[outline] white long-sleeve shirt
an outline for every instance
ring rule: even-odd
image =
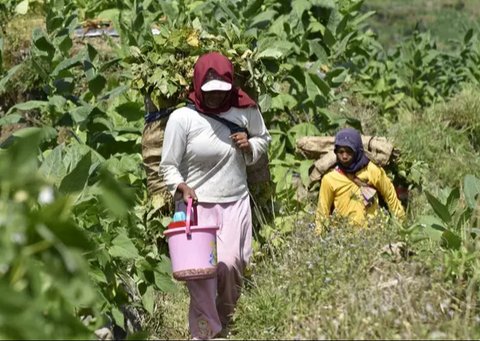
[[[255,107],[243,108],[232,108],[226,112],[218,114],[219,116],[248,129],[252,154],[244,153],[236,147],[230,136],[230,130],[226,125],[214,119],[187,107],[183,107],[174,111],[169,117],[165,131],[160,168],[169,191],[174,195],[179,184],[184,182],[195,191],[199,202],[214,203],[232,202],[240,199],[248,194],[246,165],[254,164],[262,154],[267,152],[268,145],[271,139],[259,110]]]

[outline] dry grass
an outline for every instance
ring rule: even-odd
[[[385,246],[400,240],[392,226],[386,225],[375,229],[358,232],[345,227],[336,229],[322,239],[312,237],[312,231],[304,224],[300,224],[277,263],[266,262],[257,270],[252,286],[242,300],[236,315],[235,339],[403,339],[426,338],[474,338],[480,335],[475,323],[479,316],[464,316],[465,304],[455,297],[452,284],[444,281],[441,263],[436,260],[435,252],[418,252],[414,255],[408,253],[401,256],[381,251]]]

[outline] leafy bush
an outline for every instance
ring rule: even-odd
[[[418,222],[409,228],[408,232],[414,240],[420,240],[424,238],[429,238],[437,242],[446,250],[448,267],[446,273],[454,278],[470,278],[475,277],[474,280],[478,280],[477,276],[480,270],[477,263],[479,251],[478,235],[480,234],[479,223],[480,225],[480,180],[472,175],[466,175],[463,182],[463,198],[458,187],[453,188],[445,188],[440,192],[438,198],[428,191],[426,194],[427,198],[436,216],[428,216],[420,217]]]
[[[448,98],[459,92],[466,83],[478,84],[480,80],[480,74],[475,66],[480,59],[478,48],[477,38],[473,30],[469,30],[462,41],[457,43],[457,49],[453,52],[443,52],[438,49],[435,41],[428,32],[423,33],[415,32],[412,38],[395,48],[393,52],[386,54],[382,47],[372,50],[361,71],[358,75],[358,84],[353,85],[353,90],[365,96],[376,106],[380,109],[380,113],[396,119],[400,110],[413,111],[427,107],[444,98]]]

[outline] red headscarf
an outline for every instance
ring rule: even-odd
[[[211,109],[205,106],[203,102],[203,94],[201,88],[205,81],[209,70],[214,70],[219,77],[224,81],[233,85],[233,66],[231,62],[228,58],[217,52],[211,52],[201,56],[197,61],[194,68],[193,85],[194,90],[189,95],[189,99],[194,103],[197,110],[204,113],[216,114],[227,111],[233,106],[239,108],[252,107],[257,105],[255,101],[248,96],[241,88],[232,87],[223,104],[218,109]]]

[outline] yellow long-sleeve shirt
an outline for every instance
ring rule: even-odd
[[[359,186],[356,184],[345,175],[336,170],[332,170],[323,177],[321,183],[315,223],[316,222],[317,229],[323,230],[322,225],[330,215],[332,204],[335,209],[336,214],[343,216],[350,217],[352,222],[359,226],[364,226],[367,217],[376,215],[379,208],[377,195],[371,206],[366,207]],[[390,212],[398,219],[403,220],[405,216],[405,212],[397,196],[393,185],[383,168],[379,167],[370,161],[368,165],[356,173],[356,177],[373,187],[381,194],[388,206]]]

